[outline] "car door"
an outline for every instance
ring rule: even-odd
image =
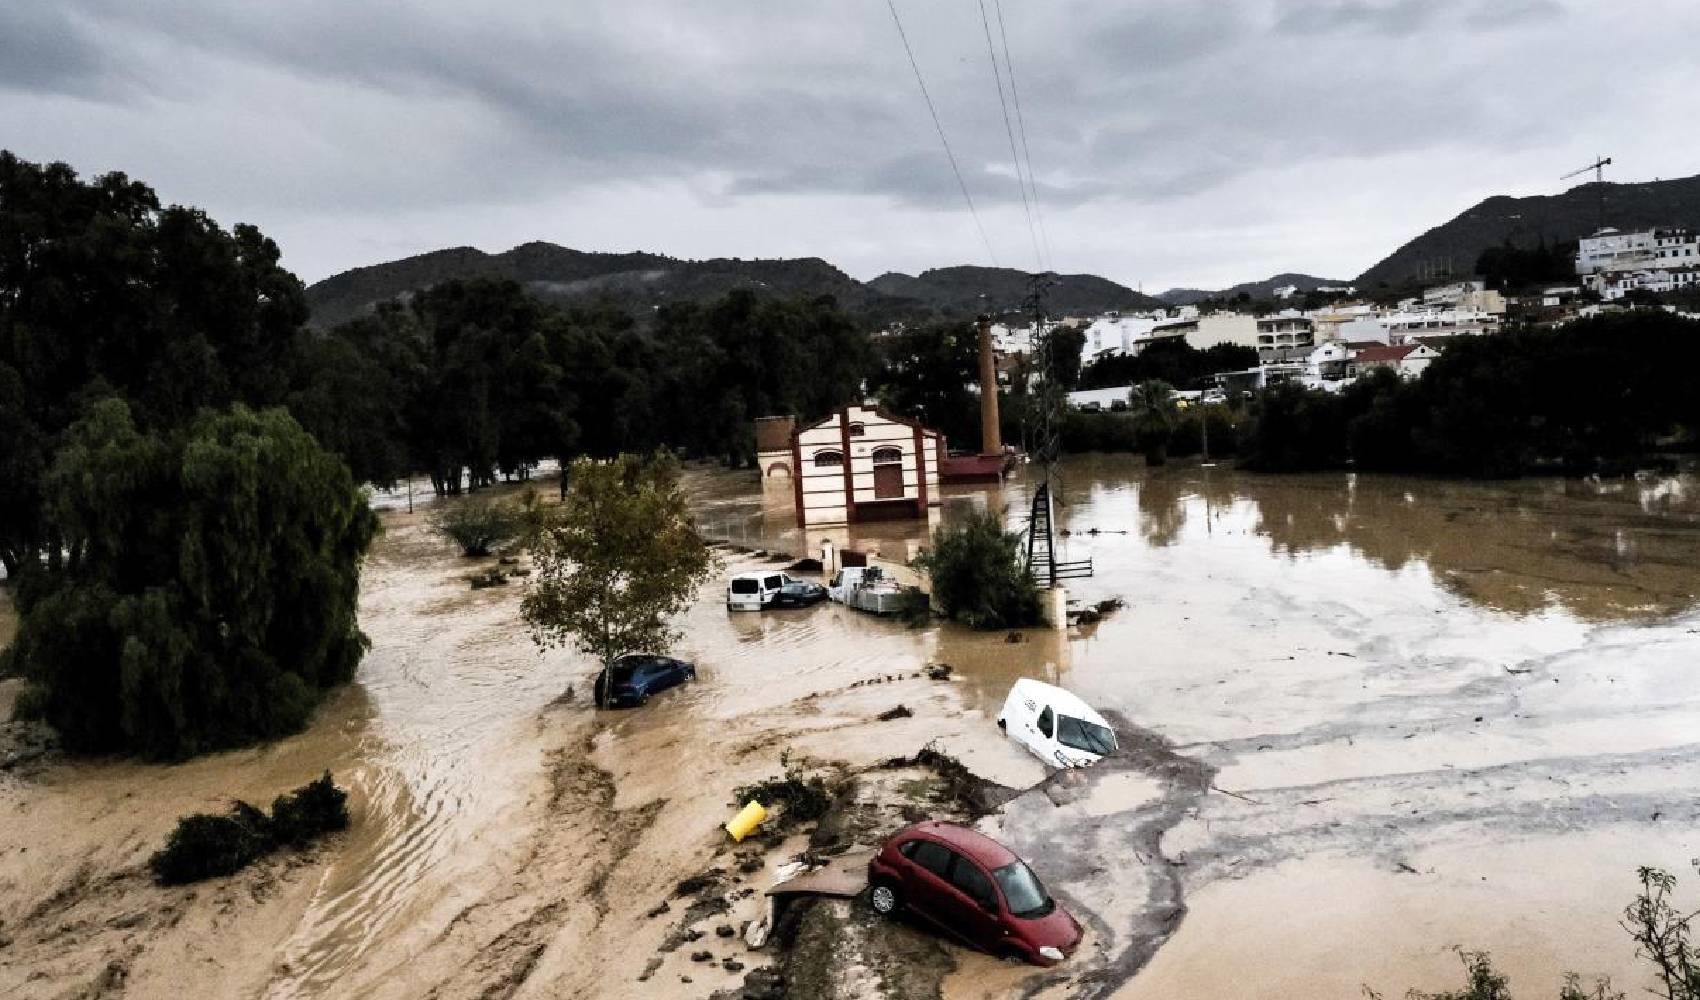
[[[1021,742],[1030,752],[1044,760],[1049,761],[1050,757],[1048,749],[1049,740],[1055,731],[1055,715],[1049,706],[1039,703],[1036,713],[1030,709],[1017,735]]]
[[[772,575],[764,578],[762,582],[762,596],[764,604],[772,604],[784,584],[784,578],[780,575]]]
[[[904,895],[911,909],[942,928],[948,930],[954,909],[949,899],[953,890],[948,881],[950,868],[955,856],[947,847],[934,841],[920,838],[907,845],[904,852],[911,862],[905,878]]]
[[[980,948],[995,953],[999,950],[1005,935],[1002,924],[1000,898],[993,879],[971,859],[956,853],[950,875],[950,882],[960,896],[958,900],[960,928],[958,933]]]

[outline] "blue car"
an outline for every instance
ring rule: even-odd
[[[642,706],[651,695],[696,678],[696,670],[693,664],[673,658],[651,654],[630,654],[620,657],[598,675],[595,685],[596,703],[602,707],[613,708]]]

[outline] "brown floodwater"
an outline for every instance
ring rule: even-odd
[[[1067,686],[1153,741],[1136,761],[1090,771],[1067,797],[1026,795],[986,827],[1018,848],[1092,927],[1090,943],[1061,980],[961,952],[947,997],[1003,996],[1016,987],[1087,996],[1308,996],[1455,986],[1453,945],[1488,948],[1531,989],[1545,989],[1566,968],[1636,986],[1633,952],[1614,920],[1633,892],[1634,866],[1700,856],[1700,672],[1700,485],[1690,476],[1602,483],[1554,480],[1478,483],[1347,475],[1267,477],[1183,463],[1148,472],[1136,459],[1070,459],[1057,515],[1064,558],[1094,560],[1095,576],[1071,585],[1081,599],[1123,598],[1125,610],[1078,632],[971,633],[951,627],[912,629],[831,606],[766,614],[727,614],[717,576],[683,617],[680,651],[700,664],[701,681],[631,713],[548,708],[570,683],[583,692],[592,668],[576,653],[537,653],[518,618],[518,586],[469,592],[460,561],[414,517],[391,511],[362,581],[361,618],[373,644],[355,685],[328,705],[308,732],[275,745],[167,768],[97,762],[62,765],[35,784],[0,785],[0,809],[19,821],[0,835],[0,907],[58,896],[69,871],[106,871],[143,858],[181,812],[239,794],[260,802],[328,766],[351,788],[355,825],[264,935],[239,922],[129,970],[133,996],[480,996],[483,957],[535,942],[530,988],[581,996],[630,996],[669,925],[642,915],[676,880],[713,863],[732,786],[777,772],[779,752],[862,763],[912,751],[931,739],[995,781],[1026,788],[1046,773],[991,725],[1010,683],[1029,675]],[[741,474],[692,470],[685,480],[708,533],[791,555],[830,539],[903,558],[925,542],[926,524],[886,524],[801,534],[791,522],[790,492]],[[548,829],[557,728],[614,783],[598,827]],[[0,990],[32,997],[29,973],[100,966],[115,932],[78,951],[46,939],[0,969]],[[1022,518],[1031,485],[1019,478],[1001,487],[953,488],[933,525],[974,504]],[[691,964],[680,949],[641,988],[651,995],[731,986],[737,977]],[[952,663],[956,682],[895,681],[929,661]],[[557,895],[595,891],[604,904],[552,909]],[[872,717],[901,701],[915,716],[883,724]],[[784,563],[734,553],[722,570]],[[247,966],[219,950],[267,948]],[[123,920],[132,900],[82,922]]]
[[[1700,616],[1700,481],[1692,474],[1601,482],[1553,479],[1477,482],[1346,474],[1266,476],[1184,462],[1149,471],[1137,459],[1073,457],[1061,469],[1060,558],[1093,560],[1094,576],[1070,583],[1071,595],[1090,601],[1120,596],[1126,609],[1075,634],[1027,633],[1023,643],[943,627],[927,631],[928,656],[956,665],[967,705],[991,717],[1018,676],[1057,682],[1215,769],[1215,791],[1193,795],[1160,842],[1185,898],[1174,937],[1140,977],[1145,912],[1169,891],[1150,879],[1137,837],[1156,807],[1110,774],[1067,807],[1024,808],[988,825],[1045,869],[1048,854],[1064,897],[1111,913],[1094,945],[1116,974],[1079,989],[1080,995],[1285,997],[1450,988],[1460,980],[1452,947],[1489,948],[1518,981],[1547,990],[1566,969],[1639,987],[1643,973],[1616,919],[1633,895],[1638,864],[1676,866],[1700,851]],[[781,489],[738,493],[728,480],[702,490],[724,535],[772,547],[801,545]],[[1031,485],[1020,477],[1001,487],[951,490],[935,524],[968,503],[1006,510],[1012,527],[1023,523]],[[1013,977],[970,964],[947,993],[1000,996]],[[866,547],[915,546],[921,527],[871,526]],[[858,545],[857,527],[834,537]]]

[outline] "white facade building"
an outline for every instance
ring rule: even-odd
[[[1626,232],[1611,228],[1605,228],[1580,241],[1576,263],[1576,272],[1583,276],[1605,272],[1677,268],[1700,266],[1700,236],[1683,229],[1655,229]]]
[[[793,433],[791,466],[798,523],[804,526],[846,524],[867,521],[926,517],[928,507],[941,505],[938,470],[947,453],[943,434],[873,406],[848,406]]]

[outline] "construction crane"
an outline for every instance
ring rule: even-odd
[[[1594,163],[1561,176],[1560,180],[1566,180],[1590,171],[1594,171],[1598,206],[1598,229],[1603,229],[1605,225],[1604,207],[1605,193],[1603,182],[1603,168],[1613,162],[1610,157],[1597,157]]]

